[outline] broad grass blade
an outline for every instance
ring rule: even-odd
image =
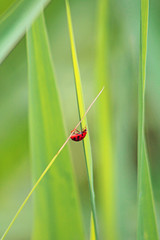
[[[83,142],[85,159],[86,161],[86,165],[88,176],[89,185],[91,198],[91,205],[92,209],[91,220],[91,224],[95,224],[93,225],[95,226],[91,225],[92,239],[98,239],[98,233],[97,224],[96,213],[95,198],[94,193],[93,176],[93,172],[92,157],[90,140],[89,135],[89,131],[86,117],[82,122],[82,128],[86,126],[88,130],[88,133],[86,138],[84,138]],[[70,8],[68,0],[66,0],[66,5],[67,17],[69,32],[71,48],[73,65],[74,71],[75,81],[77,100],[79,114],[79,118],[81,119],[85,112],[84,100],[83,95],[81,80],[78,62],[74,37],[72,25],[71,15]]]
[[[102,101],[97,107],[97,114],[96,118],[97,122],[94,124],[99,127],[96,134],[98,141],[97,140],[98,162],[98,185],[99,183],[98,192],[98,196],[100,200],[100,210],[103,221],[101,224],[101,237],[104,239],[110,239],[117,240],[116,212],[115,189],[115,166],[113,154],[113,147],[112,130],[111,132],[112,123],[110,97],[109,81],[108,64],[108,46],[109,42],[108,23],[108,1],[104,0],[100,0],[98,3],[97,34],[97,48],[96,71],[96,89],[98,89],[101,85],[105,86],[105,90]]]
[[[158,236],[154,204],[152,188],[148,160],[147,155],[147,151],[145,143],[144,126],[144,116],[145,94],[146,68],[147,46],[148,22],[149,0],[141,0],[141,17],[140,22],[141,20],[140,37],[140,71],[139,88],[138,117],[138,227],[137,238],[138,240],[147,239],[151,239],[158,240]]]
[[[24,1],[19,1],[13,5],[12,4],[11,8],[0,17],[0,64],[4,59],[10,52],[19,40],[24,34],[27,28],[31,25],[32,21],[36,18],[39,13],[49,1],[50,0],[22,0]]]
[[[37,179],[59,148],[65,141],[65,134],[63,120],[60,106],[58,93],[54,76],[53,71],[48,43],[47,35],[43,15],[40,15],[28,32],[27,37],[28,58],[29,70],[29,106],[30,134],[32,158],[33,183]],[[69,154],[67,146],[63,151],[58,162],[56,162],[54,169],[51,169],[49,173],[45,178],[34,196],[34,224],[33,239],[54,239],[58,240],[65,239],[84,239],[83,229],[75,184],[75,180],[73,174]]]
[[[73,130],[71,133],[57,152],[51,160],[43,171],[40,176],[35,183],[25,199],[17,211],[14,217],[11,221],[3,235],[1,239],[2,240],[5,238],[12,226],[15,221],[24,207],[35,190],[38,186],[40,182],[41,182],[43,178],[49,170],[55,161],[58,156],[64,148],[70,139],[70,137],[74,134]],[[101,94],[104,88],[101,89],[101,90],[92,102],[81,119],[75,127],[75,129],[78,128],[78,127],[81,123],[93,105]],[[94,237],[93,239],[95,239],[94,228],[90,235]]]

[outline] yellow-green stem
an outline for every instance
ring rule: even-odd
[[[12,226],[16,219],[27,202],[32,194],[39,184],[45,175],[51,167],[57,157],[65,146],[69,140],[73,133],[72,131],[71,133],[68,137],[64,143],[53,158],[52,159],[43,172],[31,190],[20,207],[12,220],[6,230],[1,238],[1,240],[3,240],[6,236],[8,232]],[[75,129],[79,126],[82,121],[87,114],[90,109],[93,105],[102,92],[104,88],[102,88],[102,89],[90,105],[85,113],[82,118],[75,127]]]

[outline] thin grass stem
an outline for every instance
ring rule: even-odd
[[[76,46],[74,38],[74,33],[72,25],[72,21],[70,8],[69,1],[67,0],[65,2],[66,4],[66,8],[67,18],[69,33],[71,50],[72,58],[74,73],[75,79],[74,77],[75,82],[77,101],[78,111],[79,115],[79,119],[81,119],[85,111],[84,102],[80,73],[77,55]],[[86,166],[87,173],[89,186],[90,195],[91,203],[91,225],[92,233],[91,231],[92,238],[98,240],[98,227],[96,213],[96,206],[95,201],[94,186],[93,179],[92,154],[90,141],[89,134],[89,130],[88,133],[88,138],[84,139],[83,144],[84,153]],[[83,125],[87,126],[87,120],[85,119],[82,124]]]
[[[13,224],[18,216],[29,199],[34,191],[37,187],[45,175],[51,167],[55,160],[58,156],[62,150],[68,142],[70,138],[73,134],[74,132],[72,131],[70,135],[68,137],[64,143],[53,158],[52,159],[45,169],[42,173],[41,175],[27,196],[22,204],[19,208],[17,212],[12,220],[6,230],[1,238],[1,240],[3,240],[6,236]],[[76,129],[80,124],[91,108],[100,95],[104,89],[104,86],[101,91],[100,91],[96,97],[92,102],[86,111],[82,118],[75,127],[74,129]]]

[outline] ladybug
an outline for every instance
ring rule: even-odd
[[[73,132],[73,134],[70,138],[74,141],[82,141],[80,140],[84,139],[85,135],[86,137],[87,132],[87,128],[85,128],[87,127],[83,128],[81,132],[76,129],[75,129],[70,132]]]

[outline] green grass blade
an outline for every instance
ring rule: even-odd
[[[113,148],[112,144],[113,142],[111,130],[111,114],[109,81],[108,64],[108,45],[109,41],[108,28],[108,1],[102,0],[98,2],[97,36],[97,46],[96,77],[96,88],[98,89],[101,85],[105,86],[105,90],[101,104],[98,104],[98,110],[96,126],[100,126],[101,131],[97,131],[97,136],[98,162],[98,179],[99,185],[98,190],[100,202],[100,207],[101,215],[103,220],[103,224],[101,224],[101,233],[104,239],[113,239],[117,240],[116,221],[116,214],[115,207],[116,203],[115,198],[115,177],[114,172],[115,170],[113,154]]]
[[[66,0],[66,5],[67,17],[69,32],[71,46],[72,58],[74,71],[75,81],[76,90],[78,107],[79,112],[79,116],[81,119],[84,114],[85,110],[84,104],[82,88],[80,74],[77,57],[75,44],[73,31],[72,24],[70,8],[68,0]],[[88,176],[90,192],[91,199],[91,203],[92,211],[91,218],[92,218],[93,215],[93,221],[91,220],[91,224],[95,223],[94,224],[94,229],[95,231],[93,231],[93,226],[91,226],[92,232],[93,233],[95,232],[95,239],[98,239],[98,233],[97,224],[96,213],[95,198],[94,194],[93,177],[92,155],[91,150],[90,140],[89,135],[89,131],[88,131],[88,135],[83,141],[84,151]],[[85,118],[83,122],[82,120],[82,128],[86,125],[88,130],[87,119]]]
[[[26,30],[31,24],[32,22],[38,14],[44,7],[48,2],[50,0],[21,0],[12,5],[11,8],[0,17],[0,64],[4,59],[10,52],[16,44],[21,37],[22,37]]]
[[[28,58],[29,70],[29,103],[30,125],[31,145],[32,159],[33,179],[37,179],[54,154],[65,140],[65,134],[62,115],[59,100],[55,79],[53,75],[53,71],[48,43],[47,35],[43,17],[42,14],[35,22],[27,35]],[[69,156],[68,148],[65,148],[62,153],[59,160],[55,165],[55,166],[46,177],[35,194],[34,199],[34,230],[33,239],[80,239],[84,239],[83,229],[82,225],[80,212],[72,169],[71,162]]]
[[[142,160],[141,166],[140,179],[139,188],[138,209],[138,240],[140,240],[145,239],[143,240],[153,239],[157,240],[159,239],[158,234],[157,227],[154,204],[152,188],[149,169],[148,158],[145,144],[143,144],[142,157],[141,162]]]
[[[144,126],[144,116],[145,94],[146,68],[147,46],[148,22],[149,0],[141,0],[141,17],[140,22],[141,20],[140,39],[140,69],[139,92],[139,100],[138,105],[139,109],[138,116],[138,227],[137,238],[138,240],[147,239],[151,239],[158,240],[158,235],[154,205],[152,188],[149,169],[147,154],[145,143]]]
[[[70,139],[71,135],[72,137],[73,131],[66,140],[58,151],[49,163],[38,179],[29,193],[19,208],[17,212],[14,217],[10,223],[8,227],[1,238],[1,240],[3,240],[5,238],[9,231],[16,219],[19,215],[22,210],[29,199],[39,184],[42,180],[45,175],[51,167],[52,165],[55,161],[58,156]],[[80,125],[84,118],[86,116],[90,109],[93,105],[100,95],[102,93],[103,89],[98,93],[98,95],[96,97],[92,102],[86,111],[82,118],[79,122],[75,127],[75,129]],[[93,237],[95,236],[94,231],[94,229],[91,230],[93,230],[92,235],[93,233]],[[92,238],[92,240],[94,239],[96,238]]]

